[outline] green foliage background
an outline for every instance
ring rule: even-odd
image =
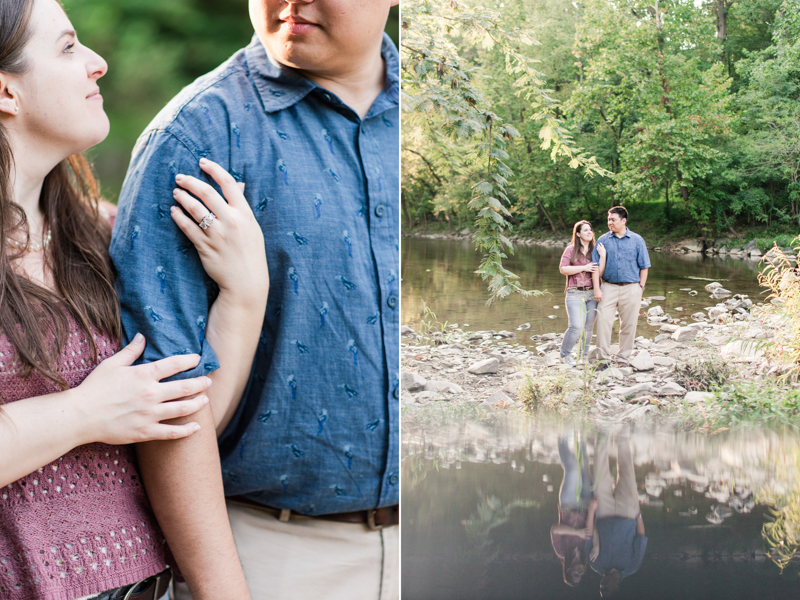
[[[765,235],[796,234],[800,222],[800,0],[509,0],[486,2],[475,0],[406,0],[403,12],[403,75],[409,100],[403,134],[403,224],[406,229],[434,227],[453,231],[469,225],[481,249],[484,226],[475,200],[486,178],[487,128],[447,127],[463,110],[448,91],[468,88],[476,107],[512,133],[503,140],[504,194],[499,210],[511,227],[502,234],[567,235],[575,221],[588,217],[602,233],[606,208],[623,203],[631,212],[631,228],[658,240],[678,237],[729,238],[731,243]],[[530,97],[549,98],[546,108],[577,155],[595,159],[603,173],[593,177],[546,150],[552,131],[541,122],[542,104],[531,103]],[[508,68],[510,51],[529,61],[538,76],[520,83],[519,75]],[[423,46],[415,38],[419,12],[442,39]],[[491,33],[482,37],[470,33],[482,27]],[[437,61],[440,66],[425,67],[425,62]]]
[[[104,99],[104,106],[111,122],[110,136],[88,154],[93,161],[106,198],[115,201],[125,175],[133,146],[139,134],[161,108],[181,89],[199,76],[213,69],[250,41],[254,31],[248,17],[248,0],[63,0],[63,5],[82,42],[105,58],[110,70],[99,82]],[[398,44],[398,7],[393,7],[386,30]]]

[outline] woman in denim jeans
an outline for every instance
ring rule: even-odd
[[[579,354],[579,361],[585,364],[587,359],[586,352],[591,341],[593,327],[597,312],[597,303],[593,287],[591,274],[598,269],[598,265],[592,262],[590,258],[595,245],[595,237],[590,223],[584,219],[574,224],[571,244],[566,247],[560,262],[560,272],[567,277],[566,292],[566,306],[568,314],[569,324],[561,346],[561,358],[568,366],[576,366],[575,360],[570,356],[576,342],[580,339]],[[605,251],[602,245],[598,245],[598,252],[604,261]]]

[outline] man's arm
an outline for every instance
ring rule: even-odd
[[[166,131],[160,131],[143,138],[137,146],[121,195],[110,252],[118,272],[117,284],[125,333],[141,331],[149,341],[144,357],[145,362],[188,351],[202,355],[197,369],[178,375],[183,378],[199,374],[213,375],[221,365],[206,335],[211,303],[215,298],[215,287],[205,274],[200,260],[190,241],[181,234],[170,215],[175,184],[174,176],[180,173],[201,177],[198,158]],[[194,417],[201,426],[200,435],[189,444],[174,442],[141,445],[137,450],[140,470],[152,506],[171,549],[195,599],[249,599],[233,542],[225,506],[213,416],[210,405]],[[211,386],[207,393],[213,403]]]
[[[645,268],[647,269],[640,269],[640,280],[639,284],[643,289],[646,284],[649,269]]]
[[[149,442],[137,445],[137,454],[142,478],[155,515],[179,567],[189,586],[194,600],[245,600],[250,598],[239,561],[227,516],[213,418],[210,407],[206,407],[191,418],[202,426],[194,436],[179,441]],[[176,425],[183,420],[170,421]]]

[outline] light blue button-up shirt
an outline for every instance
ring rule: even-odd
[[[120,199],[111,252],[119,276],[117,284],[126,338],[140,331],[147,337],[146,362],[187,351],[202,354],[199,367],[181,376],[195,376],[218,368],[217,358],[204,336],[210,306],[218,287],[206,276],[194,248],[169,217],[175,173],[184,173],[208,180],[197,165],[202,156],[217,162],[246,185],[245,194],[264,232],[271,281],[266,316],[250,380],[238,411],[219,441],[226,494],[244,495],[261,504],[314,515],[365,509],[398,504],[399,330],[399,62],[395,45],[385,36],[381,51],[386,65],[386,85],[363,120],[334,95],[289,68],[272,63],[257,38],[220,67],[187,87],[160,112],[138,141]]]
[[[603,244],[607,251],[606,264],[602,280],[613,283],[631,283],[640,281],[640,270],[649,269],[651,265],[646,245],[642,237],[626,228],[626,232],[622,237],[618,237],[610,231],[603,235],[597,240],[597,244]],[[600,259],[596,246],[592,253],[592,261],[598,263]]]

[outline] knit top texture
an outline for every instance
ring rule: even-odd
[[[136,468],[133,447],[93,443],[78,447],[34,472],[0,489],[0,600],[72,600],[136,582],[165,570],[165,545],[163,536],[152,513]],[[116,353],[116,343],[104,334],[92,331],[99,354],[96,362],[87,333],[70,317],[70,334],[59,358],[57,371],[72,389],[80,384],[101,361]],[[19,400],[61,391],[56,384],[35,371],[23,380],[21,366],[7,337],[0,333],[0,406]]]

